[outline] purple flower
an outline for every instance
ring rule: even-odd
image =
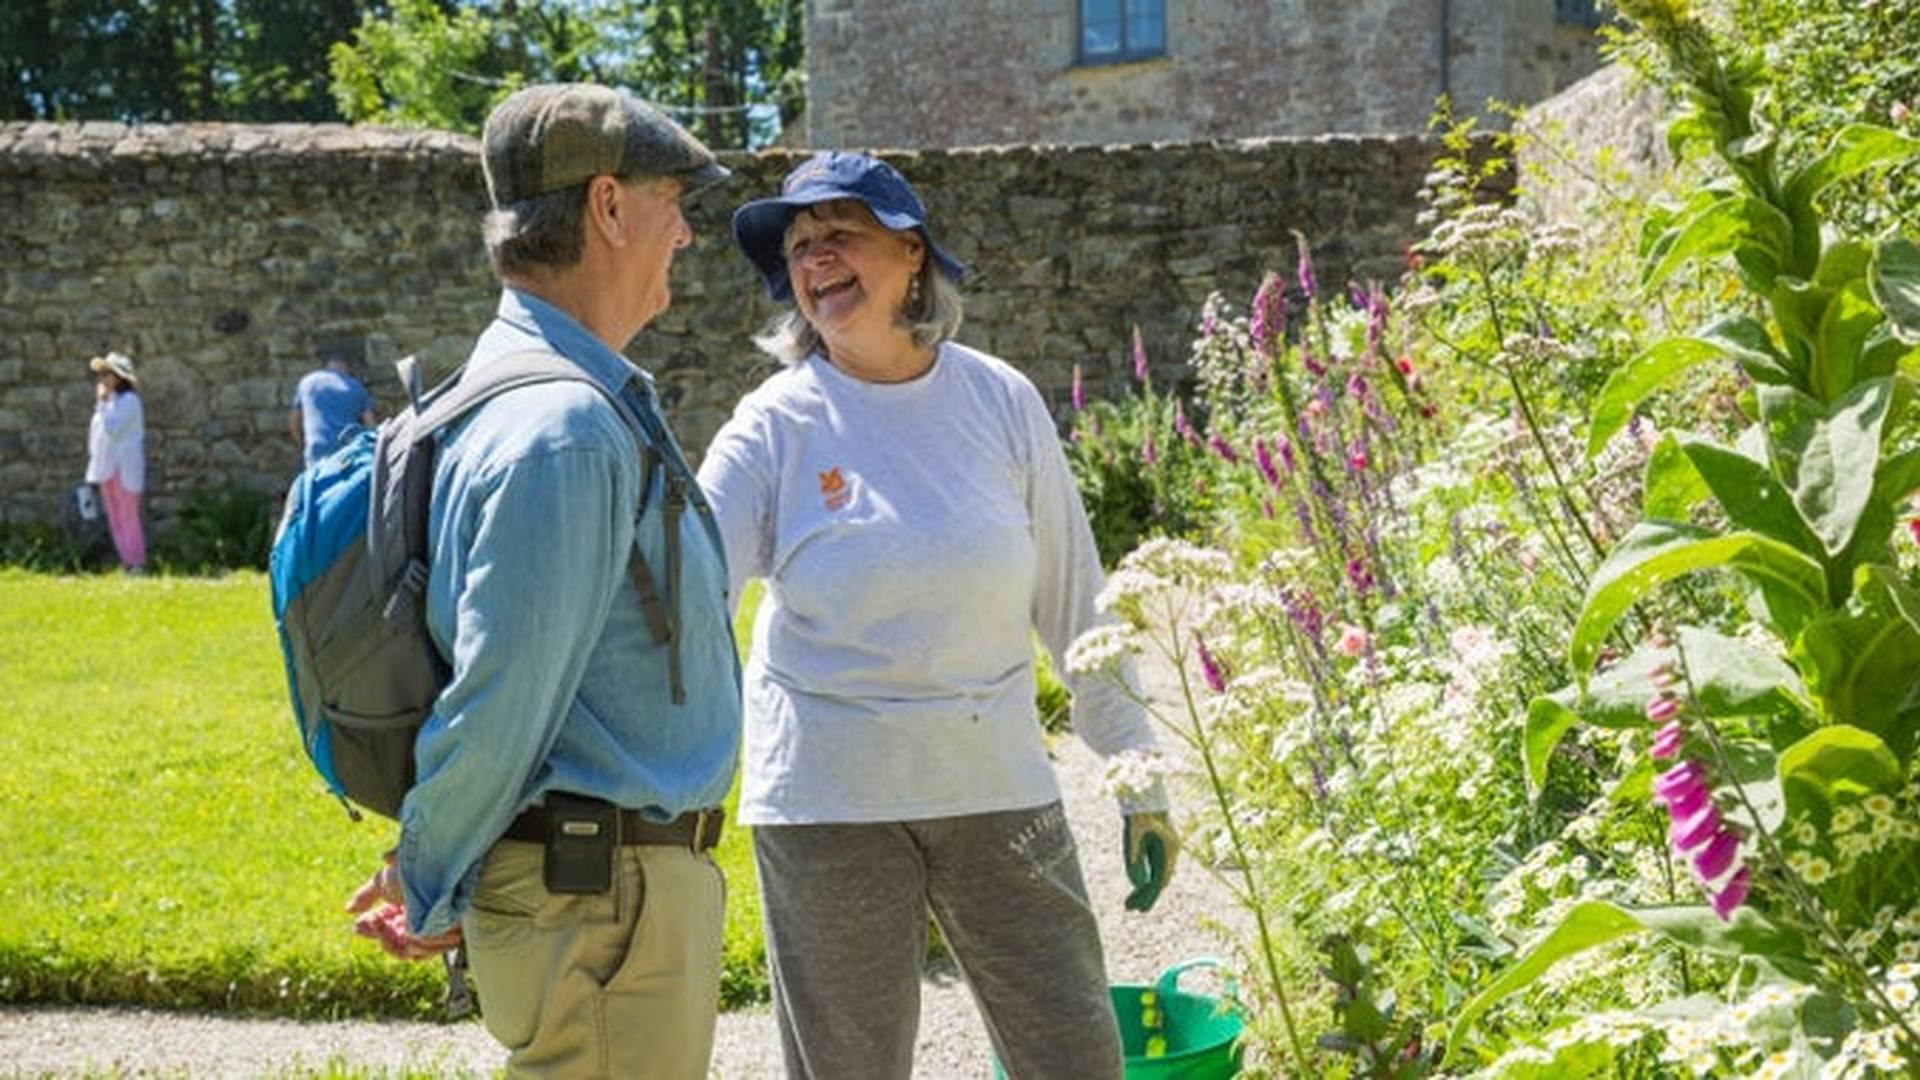
[[[1143,462],[1150,467],[1158,463],[1158,454],[1154,443],[1152,430],[1148,428],[1143,435],[1141,454]]]
[[[1282,462],[1289,472],[1295,471],[1297,465],[1295,455],[1289,440],[1283,437],[1276,437],[1275,446],[1279,452]]]
[[[1743,866],[1720,890],[1711,896],[1711,906],[1716,915],[1724,921],[1730,919],[1732,912],[1746,900],[1749,892],[1751,880],[1751,868]]]
[[[1657,732],[1649,751],[1651,757],[1655,760],[1668,760],[1677,756],[1684,742],[1684,729],[1681,723],[1676,720],[1668,723]]]
[[[1311,355],[1303,351],[1301,355],[1303,366],[1308,372],[1317,377],[1324,376],[1328,369]]]
[[[1073,366],[1071,385],[1071,406],[1074,412],[1082,411],[1085,407],[1082,370],[1081,366],[1077,363]]]
[[[1203,638],[1196,635],[1196,646],[1198,658],[1200,662],[1203,676],[1208,686],[1216,693],[1224,693],[1226,689],[1225,677],[1222,666],[1209,650]]]
[[[1652,788],[1655,795],[1670,803],[1673,797],[1687,793],[1695,789],[1704,790],[1704,770],[1696,761],[1688,760],[1653,779]]]
[[[1649,701],[1644,710],[1646,717],[1651,721],[1656,723],[1669,720],[1677,716],[1680,710],[1680,703],[1678,699],[1664,692]]]
[[[1317,292],[1317,284],[1308,248],[1303,237],[1299,237],[1299,259],[1297,267],[1298,282],[1305,299],[1312,300]]]
[[[1371,590],[1375,583],[1372,575],[1367,568],[1363,560],[1356,558],[1348,559],[1346,570],[1346,577],[1355,590],[1362,594]]]
[[[1716,808],[1709,803],[1698,812],[1684,819],[1676,818],[1670,829],[1669,838],[1674,848],[1683,852],[1691,852],[1702,847],[1721,830],[1723,822]]]
[[[1137,381],[1147,385],[1150,381],[1149,377],[1147,353],[1145,348],[1142,333],[1136,323],[1133,328],[1133,337],[1132,341],[1134,368],[1134,374]]]
[[[1701,849],[1693,855],[1694,869],[1703,881],[1711,881],[1719,878],[1734,864],[1739,852],[1742,837],[1734,830],[1723,827],[1709,838]]]
[[[1203,445],[1201,439],[1184,412],[1183,403],[1176,399],[1174,417],[1174,426],[1176,431],[1191,447],[1198,449]]]
[[[1254,456],[1257,469],[1270,487],[1277,491],[1281,489],[1281,482],[1264,438],[1256,436],[1254,443]]]
[[[1208,444],[1215,454],[1230,464],[1237,464],[1239,459],[1232,446],[1228,443],[1216,432],[1209,436]]]
[[[1261,355],[1272,355],[1284,341],[1285,323],[1285,303],[1284,288],[1278,275],[1270,273],[1265,276],[1254,297],[1249,329],[1252,342]]]

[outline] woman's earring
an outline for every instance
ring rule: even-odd
[[[907,295],[907,301],[908,305],[916,305],[920,302],[921,288],[921,283],[919,275],[917,274],[910,279],[910,283]]]

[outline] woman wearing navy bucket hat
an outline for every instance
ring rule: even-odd
[[[909,1077],[919,1012],[918,984],[930,909],[981,1007],[997,1056],[1014,1078],[1118,1078],[1123,1059],[1095,920],[1034,709],[1033,631],[1059,660],[1074,637],[1100,621],[1093,601],[1104,584],[1092,537],[1048,411],[1033,384],[1006,362],[956,343],[964,265],[933,241],[921,201],[897,170],[865,154],[817,154],[788,173],[778,196],[745,204],[733,216],[734,238],[786,310],[755,342],[785,365],[741,402],[706,453],[699,475],[723,527],[735,596],[748,577],[768,581],[744,681],[746,725],[741,819],[753,826],[777,1018],[790,1077]],[[1159,790],[1123,799],[1123,859],[1136,886],[1129,908],[1147,910],[1170,875],[1177,843]],[[1141,709],[1115,687],[1091,679],[1074,687],[1074,729],[1103,757],[1153,748],[1153,733]]]

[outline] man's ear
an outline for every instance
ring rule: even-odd
[[[627,230],[632,226],[625,214],[621,198],[620,181],[611,175],[601,174],[588,181],[585,211],[586,228],[597,231],[608,244],[618,247],[625,244]]]

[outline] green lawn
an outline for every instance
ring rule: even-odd
[[[393,825],[373,817],[352,824],[304,759],[291,720],[264,575],[249,573],[219,579],[46,575],[0,569],[0,834],[7,853],[0,898],[0,1000],[106,1002],[264,1011],[300,1015],[437,1015],[443,986],[438,965],[403,965],[354,937],[341,905],[393,840]],[[765,988],[757,893],[745,829],[731,829],[717,854],[731,882],[724,998],[731,1006],[760,998]],[[750,619],[756,593],[741,608]]]

